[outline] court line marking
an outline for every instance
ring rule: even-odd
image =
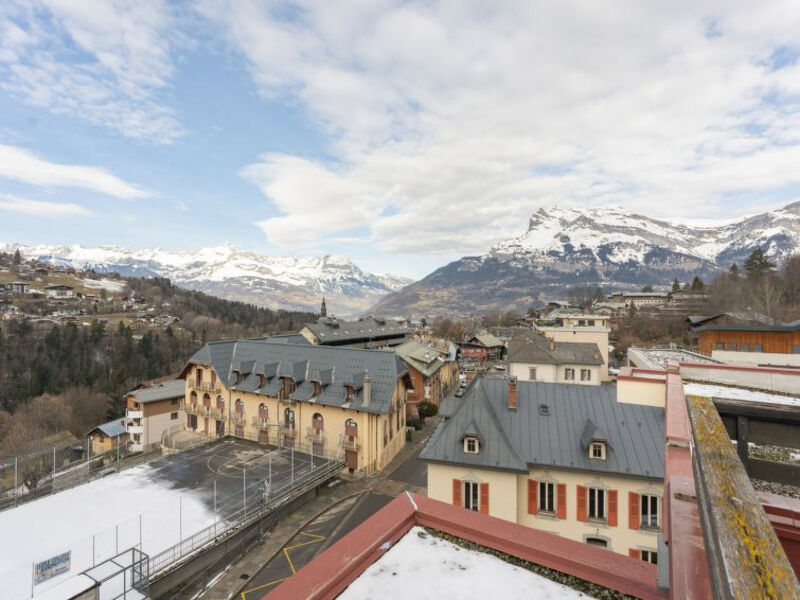
[[[292,573],[295,574],[296,570],[290,556],[289,551],[295,549],[324,541],[327,537],[303,531],[299,531],[297,535],[305,535],[314,539],[289,546],[283,547],[283,554],[286,558]],[[241,599],[246,600],[246,595],[284,581],[290,577],[289,576],[266,583],[261,585],[241,592]]]

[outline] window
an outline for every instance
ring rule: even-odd
[[[742,343],[740,346],[740,351],[745,352],[749,352],[750,348],[748,343]]]
[[[134,410],[138,410],[139,408],[139,404],[138,402],[134,402],[133,405]]]
[[[593,537],[587,537],[585,542],[589,545],[598,546],[598,547],[607,548],[607,542],[605,539]]]
[[[606,518],[606,513],[605,490],[597,488],[588,488],[588,519],[605,520]]]
[[[761,343],[754,343],[753,346],[753,352],[761,352],[763,351],[763,347]]]
[[[537,379],[537,368],[529,368],[529,380],[534,381]]]
[[[724,344],[721,342],[716,342],[715,345],[715,349],[718,350],[724,350]]]
[[[658,497],[653,495],[647,495],[643,494],[640,501],[641,521],[641,527],[648,527],[657,528],[659,525],[658,502]]]
[[[590,450],[589,457],[595,459],[599,459],[604,460],[606,457],[606,444],[603,442],[591,442],[589,450]]]
[[[466,481],[464,483],[464,497],[463,495],[464,508],[475,511],[479,511],[479,483]]]
[[[174,412],[170,414],[170,419],[173,420],[177,420],[178,418],[178,413],[176,412]]]
[[[172,405],[177,405],[179,404],[179,400],[176,398],[177,399],[172,399],[171,402]]]
[[[588,320],[587,323],[588,326],[595,326],[595,320]]]
[[[583,381],[590,381],[591,379],[591,370],[589,369],[581,369],[580,374],[580,380]]]
[[[554,489],[555,487],[554,483],[543,482],[539,482],[538,499],[538,512],[555,513]]]
[[[800,354],[800,345],[795,344],[795,345],[792,346],[792,353],[795,354]]]
[[[727,342],[726,349],[729,351],[736,351],[737,349],[737,344],[734,342],[729,342],[728,344]]]
[[[658,564],[657,555],[657,551],[647,550],[642,550],[640,555],[642,560],[654,564]]]
[[[475,437],[469,436],[464,438],[464,452],[467,453],[477,454],[479,451],[479,440]]]
[[[586,320],[578,320],[578,326],[585,326],[586,324]]]
[[[565,380],[574,380],[575,378],[575,370],[572,368],[565,368],[564,375]]]

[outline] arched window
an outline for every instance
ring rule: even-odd
[[[211,406],[211,400],[210,395],[206,393],[203,397],[203,406],[207,408]]]
[[[213,389],[216,385],[216,374],[214,370],[212,369],[210,374],[211,380],[211,386]]]
[[[244,414],[244,404],[243,400],[239,399],[236,400],[235,409],[237,414]]]
[[[266,404],[262,403],[259,406],[259,418],[262,422],[266,422],[268,419],[268,408]]]
[[[284,422],[286,427],[293,430],[294,429],[295,419],[294,411],[290,408],[286,408],[284,412]]]
[[[315,413],[312,418],[312,425],[315,431],[324,431],[324,419],[320,413]]]
[[[197,400],[198,398],[196,392],[192,391],[190,395],[190,401],[191,405],[196,406],[197,404]]]
[[[345,435],[349,436],[354,438],[358,436],[358,424],[354,419],[350,418],[345,421]]]
[[[384,421],[383,445],[386,446],[388,443],[388,433],[389,429],[388,425],[388,421]]]
[[[225,402],[223,397],[221,396],[217,396],[216,403],[216,407],[219,412],[222,413],[225,411]]]

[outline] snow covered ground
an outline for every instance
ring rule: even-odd
[[[511,564],[486,553],[465,549],[445,540],[432,536],[421,527],[413,527],[407,534],[370,567],[339,596],[339,600],[361,600],[365,598],[379,598],[386,600],[413,598],[420,600],[440,600],[444,598],[472,598],[491,597],[506,600],[527,599],[548,600],[566,600],[591,597],[583,593]]]
[[[37,595],[73,577],[93,565],[93,555],[97,563],[139,543],[141,534],[142,549],[151,556],[177,543],[181,532],[184,537],[213,523],[213,511],[208,510],[201,491],[188,489],[174,489],[168,479],[154,477],[156,470],[149,465],[142,465],[0,513],[0,578],[3,600],[31,598],[32,564],[71,550],[71,570],[35,587]]]
[[[693,395],[741,400],[746,400],[756,402],[763,402],[800,407],[800,397],[775,394],[747,389],[709,384],[685,382],[684,385],[684,393],[687,395]]]
[[[124,290],[125,286],[125,282],[116,281],[107,279],[94,280],[94,279],[85,278],[80,280],[84,287],[92,289],[104,289],[111,292],[120,292]]]

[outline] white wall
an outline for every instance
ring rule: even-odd
[[[681,366],[680,371],[682,377],[686,380],[751,388],[793,394],[800,394],[800,370],[796,373],[772,373],[768,371],[760,370],[718,369],[700,366]]]
[[[769,353],[759,352],[746,352],[719,350],[712,350],[712,358],[728,364],[750,365],[755,366],[761,365],[778,366],[785,366],[800,367],[800,354]]]

